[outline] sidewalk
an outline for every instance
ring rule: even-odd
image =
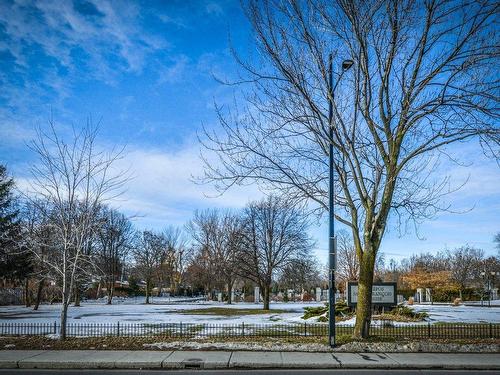
[[[496,353],[483,354],[423,353],[332,353],[278,352],[232,351],[126,351],[70,350],[66,351],[34,350],[0,350],[0,368],[76,369],[112,368],[129,369],[147,369],[164,368],[168,369],[199,368],[211,369],[232,368],[296,368],[311,369],[334,368],[385,368],[430,369],[486,369],[493,370],[500,369],[500,355]]]

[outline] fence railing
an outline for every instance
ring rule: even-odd
[[[164,323],[118,323],[67,323],[67,336],[74,337],[104,337],[108,336],[123,337],[195,338],[212,337],[226,338],[233,337],[297,337],[304,336],[319,337],[328,335],[328,326],[324,324],[301,323],[293,324],[230,324]],[[372,336],[392,338],[473,339],[491,338],[500,339],[500,324],[491,323],[471,324],[425,324],[385,325],[373,325],[369,331]],[[58,335],[60,331],[60,325],[56,322],[51,323],[0,323],[0,336],[35,336]],[[336,335],[350,335],[354,332],[352,326],[337,324],[336,329]]]

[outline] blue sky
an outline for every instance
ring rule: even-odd
[[[194,185],[190,179],[202,171],[196,134],[202,126],[216,126],[214,103],[224,104],[232,102],[234,89],[217,83],[213,76],[232,76],[238,70],[229,53],[228,36],[242,54],[251,53],[251,37],[248,26],[237,1],[115,1],[94,1],[73,3],[69,1],[42,1],[38,2],[1,0],[0,8],[0,160],[7,165],[22,187],[29,178],[27,167],[34,161],[25,144],[33,135],[33,126],[46,124],[51,114],[63,132],[71,125],[80,126],[90,116],[101,123],[100,141],[103,147],[127,144],[124,165],[130,166],[135,177],[124,196],[116,205],[129,214],[137,216],[134,223],[139,227],[161,228],[170,224],[181,225],[191,217],[193,210],[209,207],[238,208],[261,195],[256,187],[239,187],[218,198],[208,198],[215,194],[210,187]],[[412,253],[450,249],[468,243],[482,248],[489,254],[496,253],[492,240],[494,234],[500,230],[500,175],[497,163],[482,157],[475,145],[466,145],[460,150],[469,165],[465,167],[443,165],[438,173],[449,174],[456,185],[469,178],[469,183],[459,192],[448,198],[462,214],[443,214],[419,227],[420,239],[412,232],[401,238],[395,229],[389,231],[382,248],[387,258],[399,258]],[[326,260],[326,225],[319,225],[310,231],[318,242],[317,253],[321,260]]]

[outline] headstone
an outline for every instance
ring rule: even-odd
[[[218,296],[218,302],[222,302],[222,293],[219,292],[217,296]]]
[[[290,289],[288,289],[287,292],[287,296],[289,300],[291,300],[293,296],[294,292],[294,290]]]
[[[404,302],[404,296],[399,294],[397,296],[397,303],[400,304]]]
[[[335,303],[337,303],[341,298],[341,294],[338,292],[336,293],[335,294]]]
[[[230,301],[233,302],[235,301],[235,291],[233,290],[231,290],[230,297]]]
[[[425,298],[425,302],[431,303],[432,301],[431,288],[426,288],[425,291],[426,295]]]
[[[499,288],[493,288],[491,292],[491,299],[494,300],[498,300],[499,298],[498,299],[498,294]]]
[[[255,287],[254,290],[254,302],[256,303],[260,303],[260,289],[259,287]]]
[[[417,300],[414,302],[418,303],[422,303],[423,301],[423,288],[417,288],[416,296],[415,300]]]
[[[321,289],[320,287],[316,287],[316,301],[319,302],[321,301]]]
[[[327,290],[322,290],[322,300],[328,301],[328,290],[326,289]]]

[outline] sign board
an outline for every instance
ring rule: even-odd
[[[388,282],[386,283],[374,283],[372,289],[372,304],[379,306],[397,306],[397,284],[394,282]],[[349,306],[357,306],[358,288],[358,282],[348,282],[348,295],[347,302]]]

